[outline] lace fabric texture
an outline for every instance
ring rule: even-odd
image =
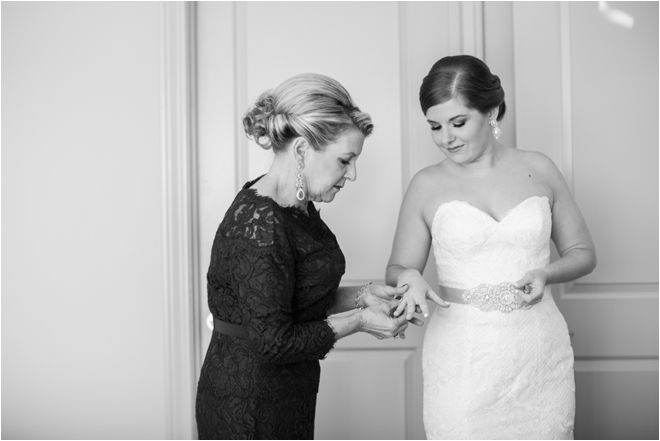
[[[210,268],[207,275],[209,307],[214,317],[230,323],[242,325],[247,330],[247,338],[243,339],[217,333],[213,334],[201,372],[197,390],[196,415],[199,439],[312,439],[314,434],[314,419],[320,372],[319,360],[326,356],[337,339],[325,319],[345,267],[344,257],[333,234],[321,219],[313,204],[309,205],[309,217],[294,207],[281,207],[269,198],[260,196],[249,188],[255,181],[247,184],[234,200],[219,228],[212,248]]]
[[[542,301],[531,308],[503,312],[496,310],[484,311],[470,304],[452,303],[450,308],[436,308],[425,333],[422,359],[424,384],[424,423],[428,439],[572,439],[575,407],[575,392],[572,349],[566,323],[547,288]],[[499,222],[466,202],[456,201],[440,205],[431,227],[440,285],[468,289],[484,283],[494,284],[517,281],[528,270],[548,264],[551,214],[547,198],[534,196],[525,200],[515,207]]]

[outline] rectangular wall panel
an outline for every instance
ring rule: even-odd
[[[599,264],[595,271],[582,279],[580,283],[658,283],[658,211],[658,52],[658,2],[628,2],[617,4],[616,8],[633,16],[635,21],[632,29],[625,28],[605,19],[593,3],[585,2],[570,3],[570,65],[572,97],[574,194],[589,225],[599,253]]]
[[[315,439],[405,439],[406,415],[407,410],[406,387],[411,382],[413,350],[337,350],[326,360],[322,362],[322,378],[317,406],[317,423],[315,429]]]
[[[578,361],[576,365],[576,416],[575,439],[658,439],[658,359],[654,360],[612,360]]]

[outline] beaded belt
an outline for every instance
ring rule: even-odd
[[[484,311],[491,311],[496,310],[504,312],[509,312],[519,309],[531,309],[531,305],[518,303],[516,294],[520,291],[514,287],[512,283],[505,282],[498,284],[482,284],[469,290],[465,290],[440,286],[440,297],[448,301],[458,303],[466,303],[476,307]]]

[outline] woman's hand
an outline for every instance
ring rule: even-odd
[[[524,305],[527,304],[531,306],[539,303],[542,299],[546,285],[547,277],[546,273],[541,269],[536,269],[527,272],[521,279],[514,283],[514,287],[521,290],[518,294],[519,302]]]
[[[360,331],[369,333],[379,339],[393,338],[398,336],[401,338],[405,338],[404,332],[407,327],[409,322],[419,326],[423,326],[423,321],[413,317],[410,321],[403,317],[393,317],[392,313],[398,304],[398,300],[391,300],[391,301],[360,310],[361,320]]]
[[[414,312],[421,312],[424,317],[428,317],[429,311],[426,299],[430,299],[441,307],[449,307],[449,304],[440,298],[431,288],[418,271],[414,270],[406,270],[398,276],[398,284],[402,286],[408,285],[408,290],[404,295],[394,313],[394,318],[402,314],[405,309],[406,313],[406,320],[412,320]]]
[[[361,298],[359,302],[359,307],[369,307],[379,305],[383,303],[386,303],[392,300],[396,297],[404,294],[408,290],[408,286],[396,287],[391,287],[386,285],[372,284],[366,288],[366,293]]]

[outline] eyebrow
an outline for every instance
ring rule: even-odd
[[[467,115],[462,114],[460,115],[455,116],[450,119],[449,118],[449,122],[451,122],[458,118],[463,117],[467,117]],[[438,124],[437,122],[429,119],[427,119],[427,122],[431,123],[435,123]]]

